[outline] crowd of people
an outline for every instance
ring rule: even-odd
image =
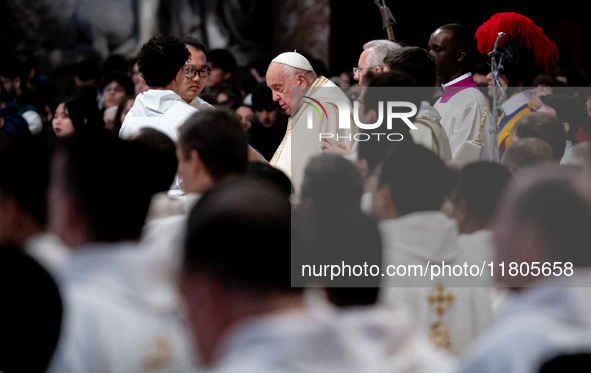
[[[227,49],[210,49],[194,38],[155,34],[132,60],[114,54],[99,63],[90,59],[40,75],[34,55],[21,50],[0,55],[0,259],[3,301],[0,321],[4,346],[0,355],[0,372],[340,372],[522,372],[587,371],[591,354],[591,261],[587,233],[591,223],[591,87],[558,68],[557,46],[529,18],[517,13],[497,13],[474,31],[457,22],[436,27],[423,47],[392,40],[372,40],[359,47],[360,57],[352,71],[331,77],[320,60],[294,51],[281,53],[263,64],[243,64]],[[410,113],[390,112],[395,105],[413,109]]]

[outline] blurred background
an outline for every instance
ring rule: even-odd
[[[30,49],[38,59],[40,73],[85,59],[104,60],[108,55],[119,54],[131,59],[143,43],[157,32],[180,36],[191,35],[202,41],[209,48],[226,48],[232,51],[241,65],[268,60],[278,53],[294,49],[319,59],[327,70],[327,74],[336,76],[355,67],[363,44],[371,39],[386,38],[379,10],[372,0],[349,2],[332,0],[1,0],[0,5],[0,55],[19,48]],[[475,29],[496,12],[516,11],[532,19],[559,48],[559,68],[564,71],[577,71],[587,78],[591,70],[591,52],[589,47],[591,40],[591,14],[587,12],[583,1],[567,1],[539,3],[535,6],[526,1],[513,1],[510,6],[501,6],[489,1],[474,3],[474,7],[464,7],[447,2],[392,1],[386,0],[397,22],[394,26],[395,38],[409,45],[426,47],[430,33],[444,23],[458,22]]]

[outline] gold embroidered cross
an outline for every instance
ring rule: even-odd
[[[431,340],[437,348],[449,348],[451,344],[451,330],[443,318],[445,314],[453,304],[455,299],[453,294],[446,291],[445,287],[440,283],[428,294],[428,302],[434,309],[439,319],[431,325],[430,338]]]

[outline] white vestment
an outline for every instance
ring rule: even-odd
[[[298,109],[289,120],[285,137],[275,153],[270,164],[283,171],[291,179],[295,192],[299,193],[303,179],[305,167],[311,158],[321,154],[321,145],[320,134],[331,134],[335,140],[351,149],[353,142],[353,137],[357,132],[357,128],[353,123],[353,109],[350,101],[340,88],[322,75],[313,84],[304,95],[312,98],[320,103],[322,107],[315,102],[304,97],[302,101],[310,102],[310,104],[300,103]],[[336,102],[345,105],[349,108],[349,123],[350,129],[339,129],[339,111]],[[312,124],[312,129],[307,128],[310,120]]]
[[[197,109],[183,101],[181,97],[171,90],[158,90],[151,89],[138,95],[136,98],[133,106],[125,117],[119,135],[122,139],[127,139],[134,135],[143,127],[150,127],[159,130],[169,136],[172,140],[176,142],[178,138],[178,130],[188,117],[197,112]]]
[[[116,243],[112,244],[92,244],[78,248],[68,256],[58,281],[64,300],[64,316],[61,335],[57,350],[48,372],[96,373],[183,372],[196,368],[193,354],[193,345],[188,332],[187,322],[178,308],[151,303],[143,295],[142,288],[146,278],[150,276],[141,247],[134,243]]]
[[[213,108],[213,105],[212,105],[208,102],[204,100],[199,97],[195,97],[189,104],[190,105],[198,110],[206,109],[209,108]]]
[[[466,87],[456,92],[447,102],[442,102],[441,98],[434,104],[434,108],[441,114],[441,124],[445,130],[448,136],[453,160],[456,159],[456,152],[461,145],[465,142],[475,140],[478,134],[481,122],[485,112],[484,108],[489,108],[489,104],[486,98],[478,88]],[[481,137],[482,148],[480,160],[491,160],[491,149],[492,143],[491,136],[489,130],[494,122],[493,115],[487,114]],[[456,83],[469,77],[469,73],[443,85],[445,90],[447,86],[451,86]],[[498,157],[492,160],[496,162]]]
[[[140,241],[142,250],[145,258],[149,275],[142,284],[142,291],[144,295],[151,303],[158,304],[164,307],[168,305],[179,307],[182,303],[177,288],[183,253],[183,246],[186,230],[187,216],[202,195],[191,193],[173,200],[179,202],[173,205],[179,209],[176,213],[149,220],[144,226]]]
[[[466,258],[466,261],[475,263],[478,261],[486,260],[488,262],[495,260],[494,251],[494,247],[492,239],[492,233],[490,229],[482,229],[471,233],[463,233],[458,236],[458,242]]]
[[[573,145],[571,141],[569,140],[566,141],[566,142],[564,154],[562,158],[561,159],[560,164],[568,164],[568,161],[573,157],[571,153],[572,153],[572,149]]]
[[[556,279],[551,277],[545,278],[532,287],[511,291],[499,314],[495,325],[478,339],[464,355],[461,360],[459,372],[503,372],[523,373],[538,372],[541,365],[548,360],[562,354],[570,354],[582,352],[591,353],[591,288],[587,287],[591,280],[587,269],[575,268],[573,277]]]
[[[430,302],[432,295],[437,293],[435,287],[425,287],[420,276],[413,276],[410,265],[426,267],[428,263],[432,265],[443,264],[452,266],[457,264],[462,265],[469,260],[475,261],[462,251],[457,239],[458,234],[456,222],[438,211],[411,213],[396,219],[384,220],[379,223],[384,249],[384,265],[406,266],[406,276],[385,276],[380,302],[397,307],[408,307],[420,333],[431,339],[432,328],[435,322],[441,320],[449,327],[449,352],[456,355],[462,351],[484,330],[493,323],[492,296],[492,288],[470,286],[490,286],[490,278],[470,278],[463,287],[450,287],[446,278],[437,281],[444,287],[442,294],[453,297],[453,301],[445,304],[446,310],[441,319],[437,316],[436,305]],[[475,264],[483,265],[480,258]],[[401,269],[397,268],[396,272],[401,274]]]
[[[451,150],[448,136],[441,124],[441,116],[436,109],[430,106],[428,102],[423,101],[419,111],[415,118],[414,123],[417,128],[416,130],[409,130],[414,142],[429,149],[439,156],[444,162],[452,158]]]
[[[35,259],[49,272],[54,275],[59,272],[69,253],[69,250],[57,234],[48,232],[43,232],[28,238],[24,246],[26,253]]]
[[[456,358],[445,351],[435,349],[430,341],[421,334],[416,332],[416,328],[412,325],[412,319],[408,309],[379,305],[336,307],[329,302],[322,288],[309,288],[305,293],[307,301],[313,311],[325,319],[333,321],[339,329],[348,334],[348,339],[355,341],[358,345],[357,349],[376,363],[381,362],[387,367],[389,372],[415,373],[422,372],[453,372],[456,367]]]
[[[215,373],[319,373],[364,373],[395,372],[395,369],[384,370],[380,362],[372,361],[363,351],[360,340],[355,340],[347,331],[339,329],[338,324],[307,309],[297,311],[287,311],[280,313],[250,318],[233,327],[223,340],[218,352]]]

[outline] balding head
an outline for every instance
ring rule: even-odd
[[[504,153],[501,162],[501,164],[505,166],[514,174],[524,167],[528,167],[545,162],[555,162],[553,148],[545,141],[539,138],[530,137],[528,138],[524,138],[511,144]]]
[[[565,127],[561,120],[547,113],[537,111],[523,116],[517,120],[512,130],[512,136],[515,141],[521,139],[535,137],[546,141],[553,149],[555,159],[560,161],[564,154],[567,138]]]
[[[366,86],[367,84],[365,76],[369,70],[378,73],[382,72],[385,66],[384,59],[388,52],[401,48],[401,45],[392,41],[383,39],[373,40],[363,45],[363,51],[360,56],[357,67],[360,70],[353,77],[358,80],[361,86]]]
[[[587,230],[591,223],[591,206],[579,179],[580,175],[575,169],[554,164],[543,164],[524,170],[510,183],[506,192],[500,202],[500,207],[493,226],[497,260],[507,263],[558,262],[571,262],[574,266],[591,267],[591,256],[588,252],[589,241]],[[512,277],[510,286],[521,286],[529,284],[537,278],[534,277]]]

